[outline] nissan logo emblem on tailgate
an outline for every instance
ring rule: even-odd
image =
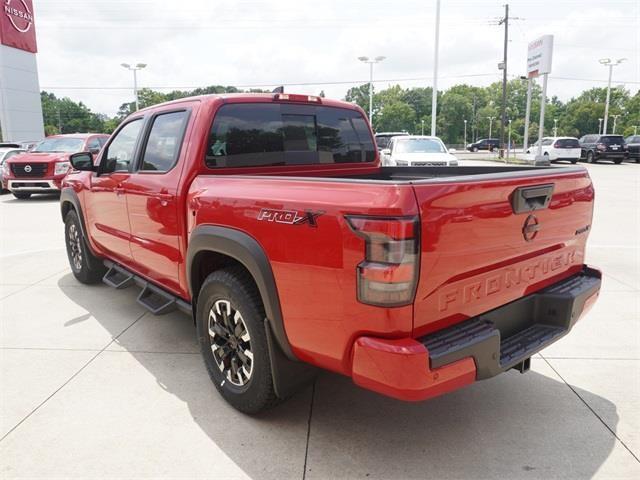
[[[26,173],[30,173],[32,171],[32,167],[30,165],[26,165],[24,168],[24,170]]]
[[[536,216],[532,214],[530,214],[525,221],[522,231],[525,240],[528,242],[532,241],[537,235],[540,228],[540,224]]]

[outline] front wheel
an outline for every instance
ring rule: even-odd
[[[618,165],[622,163],[623,159],[616,159],[615,158],[614,163]]]
[[[31,197],[31,193],[26,193],[12,192],[13,196],[17,199],[21,200],[28,199]]]
[[[254,414],[274,406],[279,400],[275,393],[272,376],[264,322],[265,314],[259,293],[251,276],[241,267],[232,267],[211,273],[206,279],[198,295],[196,317],[198,340],[203,358],[211,379],[218,391],[229,404],[240,411],[249,414]]]
[[[75,210],[70,210],[65,217],[65,240],[68,258],[73,275],[82,283],[87,284],[99,283],[106,272],[106,269],[99,259],[92,254],[87,245],[86,240],[83,235],[79,218]]]
[[[472,150],[473,153],[478,152],[478,147],[473,147]]]

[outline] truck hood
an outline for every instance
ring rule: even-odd
[[[12,157],[7,161],[10,163],[42,163],[47,163],[49,164],[62,161],[67,161],[70,155],[69,153],[61,152],[27,152]]]

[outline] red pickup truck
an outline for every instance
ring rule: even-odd
[[[90,152],[96,156],[110,135],[90,133],[86,134],[70,134],[50,136],[38,144],[31,150],[13,157],[4,164],[2,174],[4,186],[18,199],[28,199],[32,194],[43,193],[59,193],[63,179],[70,169],[69,157],[72,153],[81,152]]]
[[[527,371],[531,356],[567,333],[599,294],[601,272],[584,264],[585,247],[592,220],[594,188],[584,167],[543,168],[537,167],[381,167],[372,131],[360,107],[302,94],[231,94],[184,99],[137,111],[122,123],[95,160],[86,152],[70,156],[74,170],[65,178],[60,200],[72,273],[83,283],[102,281],[116,288],[140,286],[139,302],[156,314],[178,309],[193,315],[204,361],[216,387],[231,405],[247,413],[257,412],[292,394],[321,368],[350,376],[357,385],[398,399],[416,401],[442,394],[511,369]]]

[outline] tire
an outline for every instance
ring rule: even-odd
[[[204,281],[198,297],[196,315],[196,321],[198,340],[205,365],[212,381],[220,394],[234,408],[246,414],[255,414],[270,408],[279,403],[280,399],[276,396],[274,387],[264,322],[265,314],[261,298],[252,278],[242,267],[232,267],[212,272]]]
[[[475,153],[476,152],[478,152],[478,147],[474,147],[470,150]]]
[[[613,160],[614,164],[618,165],[622,163],[623,159],[617,159]]]
[[[92,254],[87,245],[86,240],[83,235],[79,218],[75,210],[70,210],[65,217],[65,242],[69,263],[73,274],[78,281],[85,284],[94,284],[100,282],[106,272],[106,268],[99,259]]]
[[[24,193],[12,192],[12,193],[16,199],[23,200],[28,199],[31,197],[31,193]]]
[[[571,164],[575,164],[579,161],[577,159],[573,159],[572,161],[571,159]]]
[[[595,158],[594,160],[594,155],[592,151],[588,151],[586,155],[586,159],[587,163],[591,164],[596,163]]]

